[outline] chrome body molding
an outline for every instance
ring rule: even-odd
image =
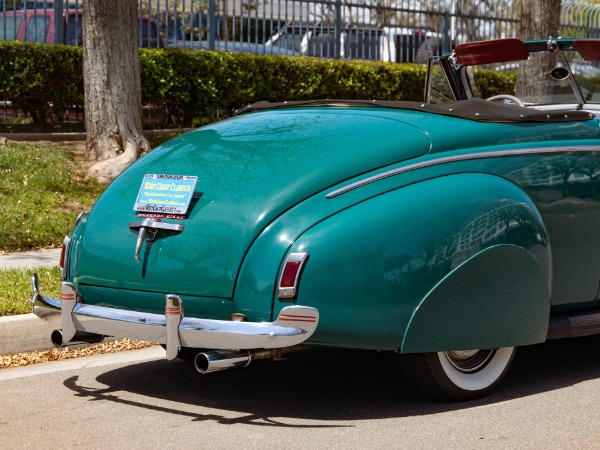
[[[167,359],[174,359],[181,347],[230,350],[283,348],[294,346],[307,340],[316,330],[319,319],[319,311],[311,307],[297,306],[289,306],[282,309],[274,322],[247,322],[189,318],[184,317],[183,302],[176,294],[166,294],[165,314],[155,314],[83,304],[73,284],[68,282],[62,282],[61,300],[45,297],[40,293],[36,274],[32,274],[33,296],[31,300],[33,311],[37,316],[62,329],[63,340],[66,344],[81,331],[100,335],[143,340],[166,345]]]
[[[562,146],[559,147],[510,149],[486,152],[481,152],[448,156],[426,160],[411,164],[368,177],[345,186],[331,192],[325,196],[329,199],[334,198],[366,185],[397,175],[424,168],[456,162],[480,159],[538,154],[547,154],[573,152],[595,152],[600,151],[600,147],[580,146]]]

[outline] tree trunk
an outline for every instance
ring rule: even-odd
[[[521,18],[519,30],[519,36],[521,40],[530,39],[546,39],[551,36],[555,38],[559,36],[560,17],[561,7],[561,0],[523,0],[521,6]]]
[[[149,144],[143,134],[141,115],[141,88],[139,54],[138,10],[136,0],[84,0],[83,29],[83,65],[85,102],[86,152],[88,159],[99,161],[90,169],[90,173],[102,181],[109,182],[142,154],[149,150]]]
[[[560,17],[561,7],[561,0],[522,0],[519,31],[519,38],[523,40],[528,39],[547,39],[551,37],[555,38],[559,36]],[[544,83],[532,82],[535,78],[535,74],[530,72],[524,63],[520,63],[517,75],[516,92],[517,97],[524,98],[543,98],[546,87]],[[544,70],[549,71],[552,67],[548,67]]]

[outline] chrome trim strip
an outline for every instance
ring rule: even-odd
[[[34,313],[39,317],[55,324],[59,322],[62,329],[82,331],[97,334],[122,338],[130,338],[166,344],[168,357],[175,355],[180,346],[207,349],[251,349],[291,347],[307,340],[316,330],[319,320],[319,312],[314,308],[296,305],[284,307],[274,322],[245,322],[191,318],[187,318],[175,311],[178,307],[175,301],[180,298],[171,294],[166,295],[165,315],[141,312],[82,304],[81,299],[73,287],[76,303],[71,312],[64,308],[57,299],[42,296],[37,288],[31,300]],[[63,292],[71,295],[71,283],[63,282]],[[32,274],[32,286],[38,286],[36,274]],[[175,324],[169,322],[171,317],[175,320]]]
[[[88,213],[82,212],[80,212],[75,221],[74,228],[85,219],[88,215]]]
[[[562,147],[528,148],[515,150],[513,149],[493,151],[442,157],[411,164],[406,166],[384,172],[347,185],[331,192],[326,195],[326,198],[331,199],[366,185],[397,175],[424,168],[455,162],[465,161],[477,159],[484,159],[511,156],[518,156],[534,154],[547,154],[569,152],[589,152],[600,151],[600,147],[576,146]]]

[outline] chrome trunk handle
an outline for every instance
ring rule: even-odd
[[[144,241],[151,242],[155,240],[159,232],[163,232],[178,233],[182,232],[184,228],[184,224],[177,224],[165,223],[155,219],[147,218],[142,221],[130,222],[129,227],[130,231],[137,235],[137,239],[135,248],[134,257],[137,262],[141,262],[139,255]]]

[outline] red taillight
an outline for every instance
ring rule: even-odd
[[[66,246],[63,242],[63,245],[61,251],[59,262],[59,265],[60,269],[64,269],[65,265],[64,262],[66,250]]]
[[[279,280],[278,291],[278,298],[283,299],[292,299],[297,295],[298,283],[301,272],[308,255],[305,251],[298,253],[290,253],[287,258]]]
[[[300,267],[301,262],[287,262],[284,268],[282,277],[281,278],[280,287],[283,288],[294,287],[296,280]]]

